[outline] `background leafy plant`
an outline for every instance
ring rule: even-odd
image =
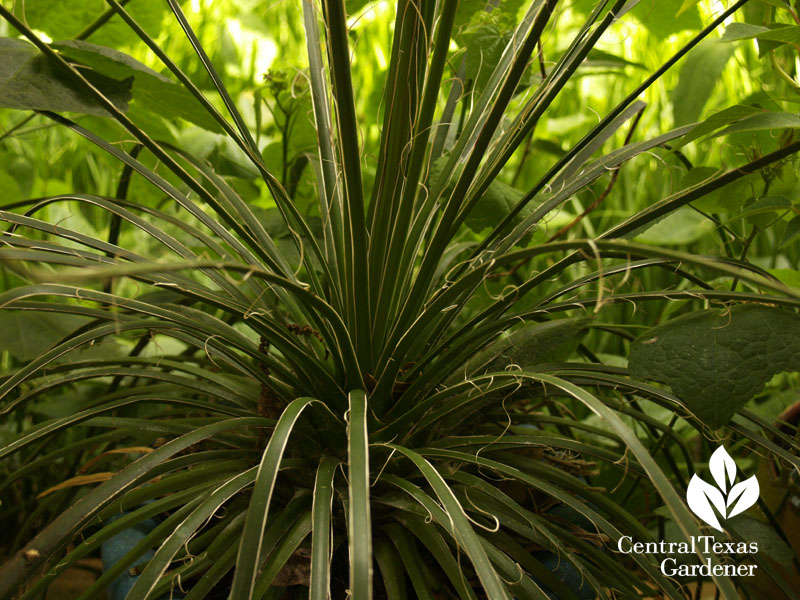
[[[772,551],[756,557],[769,585],[794,598],[792,579],[771,561],[793,554],[781,522],[798,463],[794,433],[771,425],[792,396],[743,408],[760,386],[734,396],[719,380],[739,375],[708,369],[686,390],[671,372],[681,352],[697,360],[680,337],[680,325],[693,318],[712,331],[725,319],[746,360],[760,351],[748,342],[766,319],[787,331],[796,326],[795,165],[797,115],[782,110],[791,105],[793,7],[777,1],[740,14],[741,1],[709,16],[692,3],[607,2],[401,3],[395,6],[334,2],[253,6],[236,17],[280,40],[283,53],[261,80],[257,45],[213,44],[219,6],[182,6],[108,0],[107,7],[30,2],[0,9],[7,23],[2,104],[39,112],[34,120],[11,111],[3,149],[10,158],[4,177],[20,195],[3,212],[4,320],[22,331],[49,331],[36,343],[19,335],[4,347],[5,483],[4,521],[18,530],[0,579],[6,597],[46,564],[46,575],[25,588],[22,597],[36,597],[62,570],[126,527],[159,514],[165,520],[82,597],[93,598],[149,548],[157,548],[128,598],[156,598],[179,584],[194,599],[229,590],[232,598],[299,596],[408,597],[573,598],[589,594],[684,597],[647,557],[625,565],[609,550],[623,533],[645,540],[700,532],[681,500],[687,477],[705,460],[703,437],[723,438],[766,458],[763,468],[778,471],[776,498],[730,528],[733,538],[761,537]],[[730,102],[697,66],[713,59],[719,78],[732,77],[731,60],[756,66],[752,37],[769,60],[765,91]],[[634,25],[641,24],[657,39],[641,57],[616,53],[601,42]],[[53,150],[81,149],[56,179],[32,175],[53,168],[24,161]],[[653,83],[671,76],[673,128],[639,96],[666,108]],[[585,113],[584,82],[604,82],[598,118]],[[178,23],[195,54],[177,51],[178,35],[159,34],[163,17]],[[630,348],[632,374],[671,385],[673,392],[631,378],[625,368],[628,343],[642,333]],[[767,392],[795,390],[796,375],[777,375]],[[753,365],[757,382],[796,365]],[[728,598],[746,584],[717,577],[713,584]],[[742,19],[711,39],[732,14]],[[25,127],[48,133],[28,142]],[[295,60],[304,37],[308,62]],[[133,51],[146,65],[107,45]],[[24,83],[51,88],[38,96]],[[677,76],[667,70],[685,56]]]

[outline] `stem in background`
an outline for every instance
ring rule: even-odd
[[[456,139],[460,138],[466,118],[467,107],[468,101],[471,97],[472,92],[473,80],[469,79],[464,87],[464,92],[456,132]]]
[[[0,137],[0,141],[12,135],[16,131],[23,127],[33,119],[36,115],[35,111],[29,115],[22,120],[17,124],[13,126],[2,134]]]
[[[618,178],[622,165],[619,165],[613,172],[610,182],[598,198],[578,216],[552,236],[546,241],[549,243],[564,235],[590,213],[610,194]],[[521,261],[512,267],[507,273],[487,276],[490,278],[501,275],[508,275],[513,277],[518,284],[518,270],[530,261],[534,257],[530,257]],[[623,146],[628,145],[631,140],[636,127],[642,116],[643,112],[639,111],[634,118],[624,142]],[[529,149],[533,135],[533,129],[531,133],[525,148],[523,156],[523,161]],[[522,162],[520,168],[514,176],[515,181],[521,171]]]
[[[569,223],[563,227],[555,234],[548,239],[547,243],[554,241],[565,234],[599,206],[601,202],[607,198],[614,186],[617,180],[623,165],[620,165],[614,169],[611,179],[605,189],[597,199],[591,204],[578,216]],[[629,144],[636,127],[642,117],[643,111],[639,111],[634,118],[624,142],[623,147]]]
[[[284,128],[282,134],[282,166],[281,183],[284,188],[286,188],[287,175],[288,167],[287,163],[288,159],[289,141],[289,125],[290,115],[282,106],[276,97],[276,102],[281,110],[284,114]]]
[[[109,21],[117,12],[112,8],[110,8],[96,18],[94,22],[90,23],[88,26],[75,36],[75,40],[85,40],[97,31],[101,27]],[[130,2],[130,0],[119,0],[119,5],[124,6]]]
[[[126,200],[133,171],[132,165],[126,164],[123,168],[116,192],[115,198],[122,200]],[[121,227],[122,220],[120,215],[116,213],[112,213],[109,228],[108,243],[114,245],[118,245],[119,236]],[[129,154],[133,159],[137,158],[144,145],[136,143]],[[104,293],[111,293],[114,279],[110,277],[104,286]],[[114,253],[108,252],[107,255],[111,258],[115,258]]]
[[[174,0],[167,0],[167,2],[196,53],[219,95],[223,101],[228,112],[232,118],[240,135],[240,139],[246,144],[253,154],[260,157],[260,152],[241,114],[209,57],[186,18],[178,2]]]
[[[531,149],[535,128],[532,127],[528,133],[527,138],[521,159],[516,171],[510,185],[515,186],[517,181],[520,176]],[[537,43],[537,55],[541,78],[543,83],[546,80],[547,76],[545,65],[541,38]]]
[[[730,241],[725,237],[724,232],[729,233],[733,239],[738,239],[739,236],[722,222],[720,216],[713,213],[709,214],[699,209],[693,205],[689,204],[690,208],[705,218],[713,222],[716,226],[716,231],[719,236],[726,254],[732,260],[734,256],[730,246]],[[670,144],[665,144],[664,147],[676,156],[688,171],[692,170],[694,167],[687,157],[680,150],[673,148]]]
[[[540,38],[537,44],[538,48],[537,55],[538,60],[540,69],[540,74],[543,81],[546,79],[547,75],[544,58],[541,39]]]
[[[688,171],[693,170],[694,166],[681,150],[675,148],[669,144],[664,144],[663,147],[671,152]]]
[[[776,57],[774,52],[770,52],[770,61],[772,65],[774,70],[777,74],[779,78],[789,85],[792,89],[796,91],[800,90],[800,84],[797,83],[792,76],[787,73],[779,64]]]
[[[534,129],[531,129],[527,137],[526,143],[524,147],[520,162],[514,175],[511,181],[511,185],[515,186],[523,170],[523,168],[530,152],[534,135]]]
[[[686,488],[687,483],[678,465],[675,461],[668,448],[664,447],[662,454],[665,460],[672,470],[681,488]],[[657,444],[661,443],[667,431],[672,431],[672,428],[677,419],[677,414],[658,439]],[[633,395],[629,404],[641,413],[646,414]],[[656,427],[648,423],[642,423],[650,432],[654,438],[659,431]],[[655,449],[651,454],[655,455]],[[656,450],[660,447],[656,445]]]
[[[278,405],[279,399],[271,388],[263,381],[260,383],[260,392],[257,413],[259,417],[277,420],[280,416],[282,411]],[[267,440],[267,428],[260,428],[256,444],[256,449],[258,454],[263,453]],[[259,342],[259,351],[265,355],[269,353],[269,342],[262,336]],[[264,376],[265,381],[270,377],[270,371],[268,366],[265,361],[259,364],[259,368]]]
[[[669,435],[666,431],[672,431],[674,426],[678,420],[678,415],[674,415],[664,431],[657,439],[650,453],[654,456],[658,453]],[[663,453],[667,461],[673,469],[677,478],[680,480],[680,485],[685,488],[685,482],[676,465],[673,458],[667,449],[664,449]],[[629,500],[643,478],[641,475],[636,475],[628,491],[619,504],[622,506]],[[651,426],[646,427],[654,434],[656,433]],[[637,406],[640,411],[642,410]]]
[[[693,597],[693,600],[701,600],[702,596],[703,578],[702,576],[699,576],[696,582],[696,585]]]
[[[753,225],[751,232],[744,244],[740,257],[740,261],[744,262],[747,254],[751,245],[755,238],[759,230],[758,225]],[[734,276],[731,286],[731,291],[735,290],[738,284],[739,278]]]

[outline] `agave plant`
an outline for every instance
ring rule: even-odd
[[[119,52],[78,39],[50,44],[5,6],[0,13],[19,36],[3,40],[3,51],[53,93],[38,98],[26,87],[9,106],[32,110],[94,144],[119,162],[121,174],[116,195],[62,194],[5,206],[0,264],[18,283],[0,295],[3,310],[81,319],[52,348],[3,374],[0,396],[17,438],[0,451],[11,472],[2,485],[7,491],[43,469],[60,477],[40,500],[22,497],[14,510],[23,515],[19,546],[0,569],[0,597],[38,598],[54,579],[120,532],[157,516],[161,521],[80,596],[97,599],[111,582],[138,564],[129,600],[157,598],[182,590],[188,600],[224,595],[235,600],[263,598],[555,598],[684,596],[677,583],[663,574],[653,556],[613,554],[622,535],[649,542],[659,535],[639,505],[619,503],[608,492],[628,477],[653,496],[683,539],[701,532],[674,483],[694,468],[686,444],[670,428],[678,418],[703,432],[704,424],[678,395],[629,378],[626,370],[590,360],[564,362],[585,330],[612,327],[602,316],[616,302],[731,300],[796,308],[800,294],[741,261],[698,256],[629,241],[632,234],[708,193],[783,160],[800,149],[797,142],[694,184],[586,240],[540,235],[545,219],[575,195],[634,157],[696,132],[695,125],[603,150],[645,108],[638,96],[746,2],[734,2],[555,160],[526,154],[527,160],[550,160],[538,184],[523,193],[479,235],[464,225],[493,195],[508,196],[504,170],[608,29],[638,3],[629,0],[595,1],[563,50],[548,49],[548,34],[567,3],[554,0],[526,2],[495,62],[484,66],[480,86],[466,74],[458,28],[476,11],[502,10],[451,0],[397,2],[375,173],[365,173],[351,63],[345,0],[302,1],[316,146],[307,166],[315,184],[315,206],[301,211],[285,178],[268,169],[252,118],[242,114],[177,1],[167,0],[218,98],[211,101],[117,0],[107,0],[109,11],[92,25],[119,17],[154,53],[177,84]],[[269,191],[271,224],[212,164],[154,136],[128,110],[127,101],[156,80],[176,99],[168,108],[226,134]],[[795,442],[754,418],[731,425],[737,435],[797,467]],[[107,213],[107,237],[92,236],[46,218],[60,203]],[[64,111],[105,115],[125,129],[128,149],[63,116]],[[25,409],[43,398],[72,398],[70,415],[31,420]],[[667,289],[625,290],[628,274],[664,270]],[[166,201],[156,207],[127,193],[135,177],[153,186]],[[650,416],[639,401],[665,407],[676,415],[671,425]],[[128,345],[125,354],[80,352],[111,340]],[[714,577],[725,598],[737,596],[735,581]],[[760,292],[732,291],[725,277],[748,283]],[[676,466],[669,445],[688,457],[683,468]],[[543,49],[553,63],[540,70],[535,56]],[[164,352],[148,351],[168,338],[175,342]],[[619,282],[612,294],[599,294],[610,279]],[[119,242],[135,230],[136,247]],[[776,573],[765,558],[756,558],[766,572]]]

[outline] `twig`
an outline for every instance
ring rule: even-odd
[[[578,216],[552,236],[547,241],[548,243],[553,241],[564,235],[600,205],[600,204],[611,192],[618,178],[622,165],[620,165],[614,169],[611,179],[605,189],[595,201],[590,205]],[[628,145],[632,137],[634,131],[643,113],[639,110],[631,125],[623,145]]]

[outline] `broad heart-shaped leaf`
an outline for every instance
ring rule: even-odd
[[[20,311],[0,310],[0,352],[6,351],[19,361],[30,361],[42,354],[61,339],[81,326],[87,323],[87,319],[81,316],[33,311]]]
[[[800,315],[783,310],[755,304],[733,306],[730,310],[713,309],[694,312],[667,322],[648,331],[632,343],[629,358],[629,369],[633,377],[656,380],[669,385],[703,423],[714,429],[725,425],[741,407],[763,388],[764,384],[775,374],[786,371],[800,371]]]
[[[478,19],[482,18],[481,12],[487,11],[496,15],[501,15],[507,19],[512,21],[516,21],[516,15],[520,8],[525,3],[521,0],[504,0],[501,2],[488,2],[485,0],[460,0],[458,5],[454,23],[454,30],[457,41],[461,41],[460,35],[465,27],[478,15]]]
[[[488,81],[493,70],[499,61],[513,33],[513,23],[508,23],[497,17],[495,12],[487,13],[481,11],[476,15],[463,36],[466,50],[466,78],[471,81],[477,96],[483,89]]]
[[[47,33],[51,39],[65,39],[72,38],[84,31],[86,27],[110,7],[104,0],[26,0],[13,3],[15,12],[31,28]],[[162,20],[167,8],[167,3],[162,0],[134,0],[125,6],[126,11],[149,33],[155,37],[159,34]],[[140,41],[138,37],[122,20],[119,16],[115,15],[108,22],[91,34],[90,38],[94,43],[118,46]]]
[[[56,42],[50,45],[68,59],[86,66],[103,75],[116,79],[133,78],[133,98],[138,106],[168,119],[182,118],[208,130],[221,133],[221,127],[186,89],[128,55],[114,49],[83,41],[70,40]]]
[[[0,38],[0,106],[18,109],[78,112],[100,116],[108,116],[106,110],[77,83],[72,81],[68,73],[64,73],[54,65],[31,44],[22,40],[10,38]],[[121,81],[89,69],[83,69],[83,75],[110,100],[123,111],[127,110],[127,104],[131,97],[132,78],[123,77]]]
[[[494,226],[515,207],[523,195],[519,190],[503,182],[494,180],[466,217],[465,224],[474,231],[479,233],[485,229]],[[515,224],[521,221],[533,211],[534,207],[529,205],[513,220]]]
[[[522,368],[531,367],[541,363],[565,360],[570,353],[577,347],[591,322],[591,318],[574,318],[570,319],[558,319],[542,323],[532,324],[519,329],[495,343],[488,350],[491,361],[486,368],[487,371],[501,371],[512,365]]]

